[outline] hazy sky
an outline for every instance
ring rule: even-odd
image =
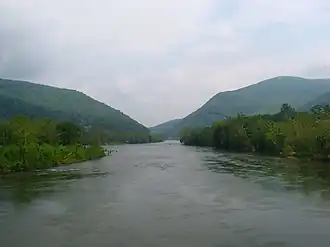
[[[120,110],[146,125],[150,126],[174,118],[183,117],[200,106],[212,96],[220,91],[237,88],[270,77],[281,75],[297,75],[311,77],[330,77],[330,0],[167,0],[0,0],[0,77],[30,80],[45,84],[77,89]]]

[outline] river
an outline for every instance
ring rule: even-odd
[[[155,144],[114,146],[116,151],[112,156],[96,161],[73,165],[62,169],[74,169],[69,171],[29,174],[20,174],[0,179],[0,247],[34,247],[38,246],[57,247],[109,247],[141,247],[169,247],[272,246],[320,246],[330,247],[330,167],[325,164],[316,164],[242,154],[216,152],[208,148],[186,147],[174,141]]]

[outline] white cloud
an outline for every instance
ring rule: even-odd
[[[70,45],[89,46],[96,49],[101,44],[106,51],[118,51],[126,53],[137,52],[166,52],[172,45],[176,45],[192,33],[196,27],[201,24],[212,6],[212,1],[208,0],[193,0],[188,2],[171,0],[163,1],[143,0],[139,1],[131,0],[122,0],[68,1],[61,0],[55,1],[33,0],[20,1],[16,0],[3,5],[9,9],[21,16],[25,16],[29,12],[33,21],[38,22],[38,25],[48,27],[51,35],[60,44],[66,46]]]
[[[214,94],[220,91],[237,88],[268,77],[287,74],[322,76],[329,63],[330,36],[325,30],[330,29],[329,0],[294,0],[290,1],[254,0],[198,0],[186,1],[170,0],[164,1],[142,0],[69,0],[12,0],[0,2],[0,73],[4,76],[34,80],[44,83],[78,89],[117,108],[149,126],[172,118],[183,117],[198,107]]]

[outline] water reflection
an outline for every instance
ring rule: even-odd
[[[330,199],[330,169],[329,164],[316,162],[286,159],[258,156],[243,154],[239,154],[221,153],[223,154],[211,155],[204,158],[204,165],[211,171],[219,173],[226,173],[246,179],[259,184],[269,189],[290,191],[291,190],[300,191],[307,195],[315,194],[316,193],[324,199]]]
[[[220,154],[207,149],[197,150],[193,147],[160,145],[156,148],[152,146],[131,145],[123,146],[121,151],[101,161],[69,166],[80,170],[45,172],[41,171],[35,174],[20,174],[0,180],[0,246],[67,246],[213,246],[330,246],[330,238],[328,232],[330,225],[330,201],[304,195],[310,193],[324,198],[328,196],[329,174],[324,164],[314,164],[263,157],[235,154]],[[111,171],[111,175],[101,171]]]
[[[110,174],[107,172],[103,172],[94,169],[90,171],[75,169],[59,170],[61,169],[52,169],[54,170],[43,171],[39,171],[31,173],[27,173],[15,174],[0,177],[0,201],[10,201],[16,204],[28,203],[32,202],[35,198],[56,192],[65,191],[70,183],[78,179],[97,177],[102,177]]]

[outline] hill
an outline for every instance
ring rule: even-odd
[[[34,118],[54,118],[58,120],[67,120],[75,122],[85,127],[102,129],[107,132],[131,133],[142,135],[149,135],[149,130],[145,127],[128,116],[119,111],[80,92],[75,90],[63,89],[29,82],[12,80],[0,79],[0,118],[8,118],[19,115],[25,115]]]
[[[64,113],[66,112],[54,111],[50,110],[43,107],[39,106],[32,105],[21,100],[8,97],[4,95],[0,95],[0,118],[3,119],[9,119],[18,116],[27,116],[32,119],[39,118],[47,118],[56,119],[60,121],[64,121],[66,120],[73,121],[73,117],[71,115]]]
[[[181,129],[188,127],[196,127],[200,126],[211,125],[213,122],[221,120],[229,116],[236,116],[239,112],[248,115],[274,113],[279,110],[283,103],[287,103],[296,108],[298,108],[303,105],[319,96],[325,92],[330,91],[330,79],[307,79],[298,77],[284,76],[264,80],[258,83],[237,90],[221,92],[214,96],[200,108],[183,119],[173,128],[166,130],[167,132],[162,134],[166,135],[169,133],[178,135]]]
[[[176,126],[180,123],[182,119],[175,119],[170,121],[169,121],[155,126],[150,128],[149,129],[151,133],[160,134],[166,133],[168,138],[175,137],[176,135],[174,132],[173,134],[169,131],[174,130],[175,130]]]
[[[330,92],[326,92],[328,93],[325,93],[303,105],[303,106],[298,109],[301,111],[308,111],[313,107],[317,105],[322,105],[322,106],[326,105],[330,105]]]

